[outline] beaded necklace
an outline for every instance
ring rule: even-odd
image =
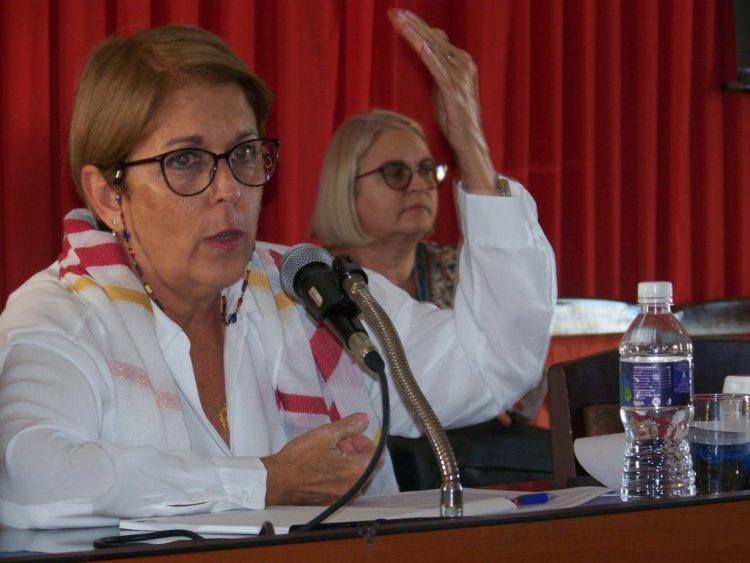
[[[131,244],[131,235],[127,227],[122,209],[120,206],[120,217],[123,227],[121,236],[113,229],[116,225],[116,220],[112,219],[113,227],[112,233],[115,239],[124,243],[134,270],[146,292],[149,297],[160,309],[164,309],[146,280],[142,269],[137,262],[135,252]],[[243,275],[243,283],[241,288],[241,292],[234,311],[227,317],[227,306],[226,297],[222,292],[221,299],[220,315],[222,324],[226,327],[237,322],[237,315],[243,303],[251,269],[251,263],[249,263]],[[118,202],[120,202],[120,195],[118,192],[115,197]]]

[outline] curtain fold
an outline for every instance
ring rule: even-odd
[[[309,0],[0,0],[0,302],[29,276],[53,261],[59,250],[61,216],[79,203],[68,174],[67,134],[75,82],[87,52],[108,34],[176,22],[200,25],[222,36],[275,92],[268,134],[282,138],[281,163],[277,177],[265,191],[259,238],[290,244],[306,238],[324,152],[335,127],[348,115],[374,107],[395,109],[424,124],[434,155],[455,170],[451,154],[433,119],[431,81],[418,59],[392,29],[385,12],[389,6],[407,7],[447,32],[457,46],[470,52],[478,66],[483,123],[496,169],[525,182],[537,201],[540,220],[556,251],[560,294],[635,300],[637,281],[658,278],[673,281],[676,303],[750,294],[750,152],[750,95],[721,92],[719,83],[737,76],[732,2],[717,0]],[[450,188],[442,190],[435,240],[456,242],[458,234]]]

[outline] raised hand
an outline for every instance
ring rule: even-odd
[[[409,10],[389,8],[388,15],[397,32],[406,40],[420,57],[432,76],[435,88],[435,108],[436,118],[444,135],[454,151],[465,190],[472,193],[496,194],[493,168],[481,124],[477,82],[477,68],[471,56],[451,43],[443,30],[433,28]]]

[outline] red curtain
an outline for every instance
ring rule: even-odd
[[[557,253],[560,294],[633,299],[639,279],[672,279],[677,303],[750,294],[750,161],[750,95],[721,92],[719,83],[737,76],[732,2],[721,0],[262,0],[0,0],[0,302],[31,274],[52,262],[59,249],[61,217],[78,203],[66,164],[67,132],[75,81],[87,51],[109,33],[177,22],[196,24],[220,34],[276,93],[269,133],[283,139],[281,171],[266,192],[259,238],[288,244],[305,238],[324,150],[336,125],[350,113],[380,106],[404,112],[425,124],[435,156],[451,163],[450,155],[433,122],[430,80],[418,60],[394,33],[386,16],[387,6],[408,7],[447,32],[454,42],[471,53],[479,66],[484,125],[497,169],[523,181],[537,200],[541,222]],[[458,237],[450,189],[443,191],[435,239],[449,243]]]

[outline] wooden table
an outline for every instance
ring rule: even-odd
[[[750,491],[719,496],[625,504],[620,502],[533,514],[479,517],[320,531],[311,533],[226,540],[209,540],[179,544],[133,547],[91,551],[89,542],[78,551],[49,555],[32,555],[0,559],[0,563],[15,561],[121,561],[125,558],[141,561],[178,562],[184,563],[255,561],[290,563],[314,561],[344,561],[358,563],[395,561],[428,562],[512,561],[517,562],[576,561],[635,561],[644,559],[670,561],[732,561],[747,560],[748,542],[747,526],[750,519]],[[89,530],[94,538],[111,533],[112,529]],[[30,534],[58,533],[62,538],[73,530],[53,532],[24,532]],[[0,529],[0,541],[16,531]],[[1,545],[7,551],[7,541]]]

